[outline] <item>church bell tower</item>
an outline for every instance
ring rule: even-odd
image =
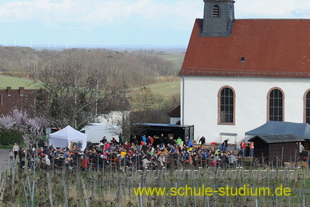
[[[231,0],[204,0],[204,15],[203,22],[200,35],[202,36],[219,37],[226,37],[230,36],[231,33],[233,28],[234,19],[234,5],[235,1]]]

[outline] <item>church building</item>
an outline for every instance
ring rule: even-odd
[[[238,142],[244,138],[246,132],[262,125],[269,121],[281,121],[301,123],[310,123],[310,19],[234,19],[234,0],[204,0],[204,14],[203,19],[196,19],[181,70],[179,74],[181,78],[181,103],[180,116],[182,125],[195,125],[195,140],[204,135],[207,142],[220,142],[227,138],[230,143]]]

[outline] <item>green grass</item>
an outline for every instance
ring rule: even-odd
[[[149,88],[154,95],[158,95],[164,97],[169,97],[171,96],[180,94],[180,81],[161,81],[161,82],[153,84],[148,85],[145,87]],[[131,93],[134,94],[139,91],[141,87],[131,88]]]
[[[12,149],[13,147],[13,145],[11,144],[9,145],[0,145],[0,149]]]
[[[147,85],[146,87],[150,89],[151,92],[155,97],[160,99],[158,100],[152,104],[152,109],[160,108],[166,99],[167,100],[172,96],[181,94],[180,93],[180,81],[175,80],[177,81],[162,81],[158,83],[154,84]],[[137,102],[135,98],[139,91],[140,91],[141,87],[135,87],[137,88],[132,88],[130,91],[130,96],[134,98],[131,99],[131,105],[133,109],[138,109],[141,107],[141,103]]]
[[[148,87],[151,89],[152,93],[166,97],[168,97],[174,95],[180,94],[180,81],[170,81],[168,82],[162,82],[150,85]]]
[[[26,89],[35,89],[39,88],[39,85],[34,83],[32,80],[27,79],[23,78],[19,78],[7,76],[0,75],[0,89],[5,89],[9,86],[13,89],[18,89],[20,87],[24,87]]]

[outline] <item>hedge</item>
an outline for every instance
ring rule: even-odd
[[[1,130],[0,133],[0,144],[3,145],[9,145],[11,144],[18,143],[18,144],[22,143],[22,134],[19,132],[12,130]]]

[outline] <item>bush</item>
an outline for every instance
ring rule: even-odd
[[[0,134],[0,144],[3,145],[8,145],[16,143],[20,144],[21,142],[22,144],[22,134],[19,132],[12,130],[2,130]]]

